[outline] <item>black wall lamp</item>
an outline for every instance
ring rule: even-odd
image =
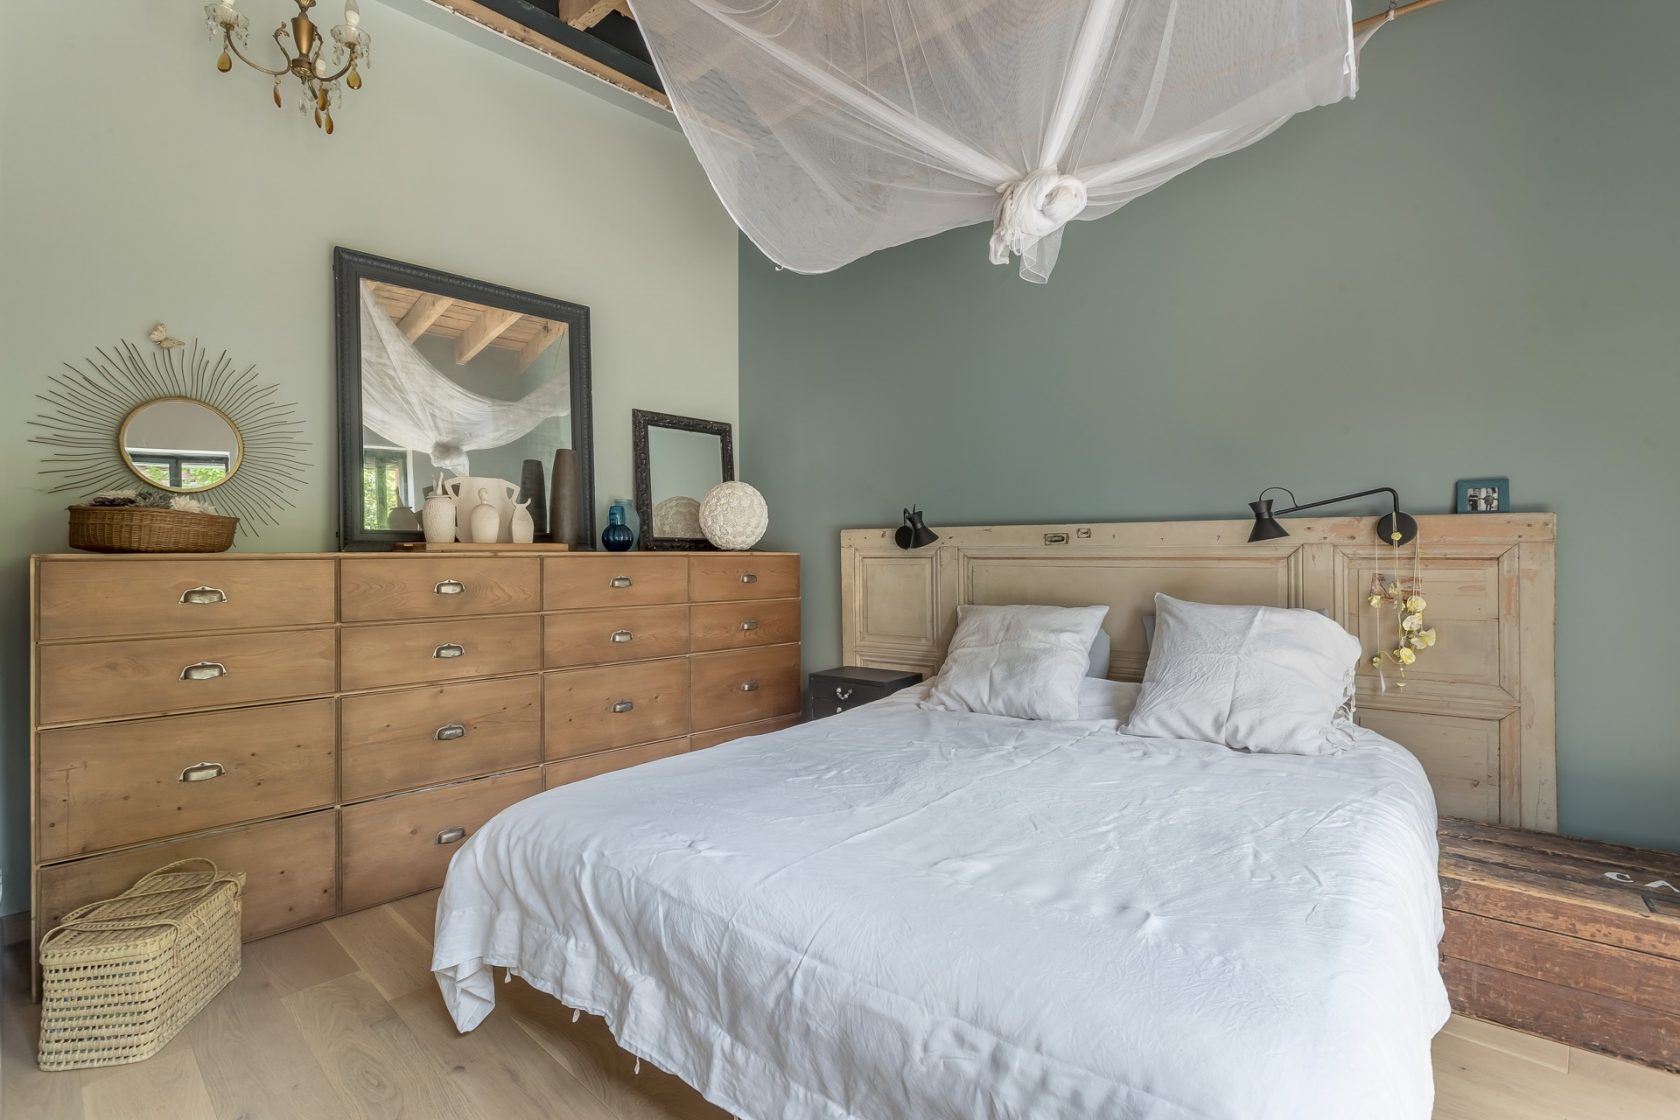
[[[924,524],[922,511],[914,507],[903,510],[904,523],[895,531],[894,540],[898,547],[907,550],[923,547],[933,543],[940,538]]]
[[[1283,487],[1267,487],[1257,500],[1249,503],[1256,522],[1248,538],[1250,543],[1281,538],[1289,535],[1277,520],[1277,516],[1379,494],[1388,494],[1392,503],[1392,513],[1379,517],[1377,527],[1379,539],[1398,547],[1417,538],[1418,526],[1415,518],[1401,510],[1397,493],[1393,488],[1382,487],[1308,503],[1299,503],[1291,491]],[[1272,501],[1265,496],[1273,490],[1279,490],[1288,494],[1294,504],[1287,508],[1274,511]]]

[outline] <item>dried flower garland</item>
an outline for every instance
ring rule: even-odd
[[[1405,670],[1416,662],[1418,652],[1431,648],[1437,643],[1437,631],[1425,622],[1424,612],[1429,604],[1423,594],[1421,574],[1421,536],[1414,539],[1413,571],[1410,579],[1387,579],[1379,572],[1373,574],[1368,603],[1374,609],[1391,608],[1395,614],[1395,645],[1373,654],[1369,662],[1378,672],[1380,685],[1386,689],[1386,680],[1383,675],[1385,663],[1395,664],[1400,678],[1396,687],[1405,688]]]

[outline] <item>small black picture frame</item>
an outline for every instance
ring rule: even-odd
[[[1456,481],[1454,507],[1455,513],[1502,513],[1511,511],[1510,483],[1508,478],[1494,477],[1490,478],[1463,479]]]

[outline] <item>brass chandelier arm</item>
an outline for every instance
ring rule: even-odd
[[[249,67],[277,79],[291,72],[291,61],[284,47],[280,45],[280,30],[275,31],[274,40],[286,61],[286,65],[277,70],[266,67],[248,57],[240,48],[234,40],[231,29],[224,28],[224,46]]]
[[[315,80],[321,83],[330,84],[344,77],[350,70],[354,68],[358,60],[358,47],[352,46],[346,48],[348,52],[347,62],[335,73],[328,75],[317,75]]]

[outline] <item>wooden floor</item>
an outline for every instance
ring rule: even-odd
[[[158,1056],[137,1065],[44,1074],[33,1063],[38,1010],[27,998],[21,946],[7,957],[0,1042],[0,1115],[10,1120],[336,1120],[366,1117],[429,1120],[721,1120],[725,1115],[674,1078],[645,1065],[635,1074],[634,1059],[617,1048],[602,1021],[587,1016],[574,1025],[569,1010],[518,981],[497,985],[498,1008],[475,1032],[456,1034],[427,969],[435,892],[249,944],[241,976]],[[1680,1117],[1680,1078],[1485,1024],[1455,1018],[1434,1044],[1438,1120],[1660,1120]]]

